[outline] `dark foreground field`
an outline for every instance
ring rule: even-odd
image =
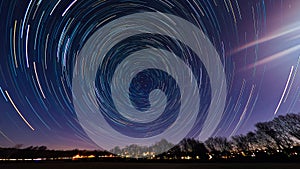
[[[65,162],[42,162],[40,163],[0,163],[0,169],[123,169],[121,168],[128,169],[300,169],[300,163],[123,163],[101,162],[83,162],[79,163]]]

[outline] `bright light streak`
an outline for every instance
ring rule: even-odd
[[[22,119],[28,126],[30,129],[34,131],[35,130],[24,117],[18,109],[13,101],[10,96],[8,92],[6,90],[5,92],[9,100],[19,115]]]
[[[15,43],[16,39],[15,41],[16,37],[16,32],[17,20],[15,20],[14,24],[13,39],[13,48],[14,56],[15,64],[16,68],[18,68],[18,64],[16,56],[16,41]]]
[[[290,84],[286,95],[284,101],[285,103],[289,95],[291,89],[294,83],[296,77],[297,71],[298,73],[298,69],[300,62],[300,55],[298,58],[297,65],[296,65],[294,73]]]
[[[31,5],[33,1],[34,0],[31,0],[28,6],[27,7],[24,17],[22,24],[21,31],[21,38],[23,38],[23,34],[25,23],[26,22],[27,22],[28,11],[30,10]]]
[[[41,23],[42,20],[45,13],[45,11],[43,11],[38,23],[38,25],[36,31],[34,43],[34,50],[36,50],[37,42],[37,40],[38,36]]]
[[[0,86],[0,90],[6,102],[8,102],[8,101],[1,87]]]
[[[237,20],[236,17],[232,4],[230,0],[229,1],[228,0],[231,11],[234,21],[235,24],[237,24]]]
[[[244,119],[247,111],[248,111],[248,107],[250,103],[251,99],[253,95],[253,92],[255,88],[255,85],[252,85],[252,88],[250,93],[246,104],[243,111],[242,115],[241,115],[238,123],[233,131],[230,136],[230,137],[236,134],[236,133],[239,128],[239,127]]]
[[[289,54],[294,52],[298,50],[300,50],[300,45],[296,45],[296,46],[290,48],[277,53],[273,55],[267,57],[258,61],[253,64],[252,64],[247,68],[252,68],[260,65],[265,64],[281,57]]]
[[[15,144],[15,142],[14,142],[0,130],[0,135],[1,135],[8,141],[13,144]]]
[[[246,81],[247,80],[243,79],[242,85],[240,90],[238,98],[234,107],[234,111],[238,111],[238,108],[240,104],[239,104],[241,100],[242,96],[244,92]]]
[[[67,8],[63,13],[62,16],[63,17],[71,7],[75,4],[77,0],[74,0]]]
[[[28,39],[30,27],[30,25],[28,25],[26,37],[26,52],[25,50],[26,54],[26,60],[27,68],[29,68],[29,64],[28,53]]]
[[[279,102],[274,113],[275,116],[278,111],[280,107],[286,92],[288,86],[291,78],[291,76],[293,72],[294,66],[292,66],[289,74],[288,79],[287,81],[283,92]]]
[[[45,64],[44,62],[45,66],[45,69],[47,69],[47,50],[48,46],[49,34],[47,34],[45,45],[45,49],[44,54],[45,54],[44,59],[45,57]]]
[[[38,76],[36,68],[36,66],[35,62],[33,62],[35,75],[39,88],[42,95],[44,99],[46,99],[45,95],[42,89]]]
[[[289,29],[286,30],[288,31],[282,31],[279,33],[277,33],[277,32],[270,35],[257,40],[253,41],[242,46],[233,51],[232,54],[238,53],[239,52],[247,48],[252,47],[256,45],[258,45],[265,42],[281,37],[289,34],[300,30],[300,26],[297,26],[297,27]]]
[[[50,13],[50,17],[51,16],[58,5],[59,4],[61,0],[59,0],[54,7]]]

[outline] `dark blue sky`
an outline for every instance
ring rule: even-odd
[[[45,1],[41,0],[5,0],[0,2],[0,32],[1,36],[0,49],[0,147],[11,147],[17,144],[32,145],[45,145],[51,148],[62,149],[84,148],[89,149],[108,148],[112,145],[125,145],[136,143],[152,144],[153,140],[164,137],[172,143],[183,137],[205,138],[211,136],[230,136],[254,130],[254,123],[270,120],[279,115],[299,112],[300,104],[300,81],[298,69],[300,53],[300,27],[299,18],[300,2],[295,0],[263,0],[251,1],[239,0],[209,1],[185,0],[181,1],[157,0],[153,1],[133,0],[114,0],[107,2],[88,0]],[[197,33],[190,31],[195,26],[195,31],[203,32],[203,36],[196,37]],[[186,74],[180,64],[185,64],[190,71]],[[97,77],[91,81],[89,71]],[[214,129],[208,136],[206,129]],[[196,34],[192,38],[188,38],[191,32]],[[199,46],[199,53],[192,45]],[[182,129],[175,133],[176,126]],[[147,16],[137,14],[149,12]],[[98,140],[94,135],[104,138]],[[215,57],[220,65],[211,58]]]

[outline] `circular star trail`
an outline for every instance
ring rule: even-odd
[[[79,54],[75,67],[75,71],[73,79],[73,89],[75,110],[81,123],[89,136],[97,143],[102,146],[106,145],[114,146],[132,142],[142,144],[146,141],[154,143],[166,138],[172,138],[173,141],[178,142],[189,135],[206,138],[212,135],[220,120],[224,110],[227,92],[226,77],[218,54],[213,46],[200,29],[188,22],[173,15],[154,12],[146,12],[128,15],[113,21],[104,26],[95,32],[86,43]],[[157,101],[166,99],[165,105],[154,105],[149,102],[149,93],[155,89],[161,90],[165,95],[151,99]],[[158,112],[163,112],[157,118],[151,121],[146,117]],[[115,71],[120,66],[121,71]],[[214,96],[210,93],[219,93]]]
[[[276,115],[299,111],[300,80],[298,75],[299,55],[299,24],[297,20],[300,3],[293,1],[247,1],[231,0],[217,1],[179,0],[112,0],[108,1],[82,0],[57,0],[53,1],[37,0],[0,1],[0,32],[3,39],[0,43],[0,108],[0,146],[13,146],[17,144],[32,145],[46,145],[52,148],[64,149],[75,148],[97,148],[110,149],[115,146],[125,146],[130,144],[151,145],[164,138],[175,144],[184,138],[192,137],[203,141],[211,136],[230,136],[246,132],[254,128],[256,122],[270,120]]]

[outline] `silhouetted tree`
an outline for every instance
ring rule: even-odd
[[[40,151],[44,151],[47,150],[47,147],[45,146],[42,146],[38,147],[39,152]]]
[[[232,137],[232,139],[234,143],[238,150],[239,151],[249,151],[249,144],[247,138],[248,137],[242,134],[241,135],[237,135]]]
[[[122,152],[119,146],[114,147],[111,151],[110,149],[110,151],[115,154],[121,154]]]
[[[173,157],[175,159],[181,159],[181,158],[183,155],[181,149],[179,145],[175,145],[174,147],[170,149],[167,153],[169,157]]]
[[[12,148],[19,149],[24,146],[23,145],[23,144],[17,144]]]
[[[142,157],[144,158],[143,154],[148,152],[149,153],[153,153],[153,151],[156,155],[161,153],[166,152],[173,147],[175,145],[169,142],[165,139],[163,139],[160,141],[155,143],[155,144],[148,147],[149,146],[142,146],[134,144],[126,146],[126,147],[121,149],[117,146],[110,151],[115,154],[127,155],[138,158]]]
[[[270,122],[265,122],[261,123],[257,123],[255,126],[259,132],[260,131],[262,133],[263,133],[268,136],[274,140],[276,144],[276,148],[280,148],[281,147],[280,142],[277,138],[276,140],[276,134],[275,130],[271,127]]]
[[[277,146],[275,141],[268,135],[264,132],[259,130],[256,130],[255,135],[256,133],[257,145],[257,149],[264,150],[268,149],[269,150],[277,149]]]
[[[232,147],[231,143],[228,141],[226,137],[212,137],[208,138],[205,142],[205,144],[211,151],[212,152],[221,152],[230,151]]]
[[[205,146],[204,144],[197,140],[189,138],[184,138],[179,144],[179,145],[181,148],[182,154],[186,156],[190,156],[195,159],[197,156],[202,159],[207,159],[207,155],[208,151]]]
[[[284,116],[279,116],[273,120],[277,123],[280,124],[282,131],[283,129],[286,134],[288,133],[291,136],[299,140],[300,140],[300,114],[288,114]]]

